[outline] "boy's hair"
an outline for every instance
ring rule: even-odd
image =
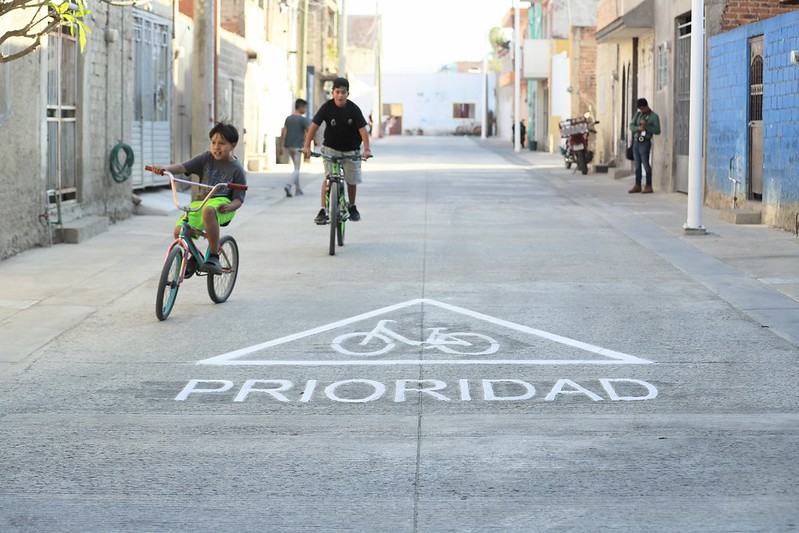
[[[239,134],[237,130],[233,125],[223,122],[217,122],[209,132],[209,138],[211,138],[218,133],[229,142],[236,145],[239,139]]]
[[[307,101],[301,98],[299,98],[295,100],[295,109],[298,109],[303,106],[307,106]]]

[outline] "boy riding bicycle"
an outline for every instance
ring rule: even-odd
[[[303,148],[304,157],[310,157],[310,144],[322,123],[326,123],[322,153],[331,156],[344,157],[358,155],[362,143],[364,147],[362,159],[371,158],[367,123],[359,107],[348,99],[349,83],[346,78],[339,77],[334,80],[332,93],[333,98],[320,106],[306,133]],[[361,182],[361,160],[346,160],[341,162],[347,187],[349,210],[349,220],[354,222],[360,220],[360,214],[355,205],[357,185]],[[325,199],[327,192],[327,180],[323,180],[321,192],[321,209],[314,220],[316,224],[326,224]],[[324,165],[326,174],[330,173],[330,163],[325,160]]]
[[[246,173],[241,163],[232,153],[237,144],[239,137],[237,129],[232,125],[221,122],[215,125],[209,132],[210,150],[183,163],[164,166],[152,165],[153,172],[159,174],[164,170],[177,174],[194,174],[200,177],[200,182],[209,185],[215,185],[219,183],[234,183],[246,185]],[[189,224],[191,228],[205,232],[210,254],[203,267],[207,271],[214,274],[223,274],[218,254],[219,246],[220,226],[226,226],[233,219],[235,211],[241,207],[245,197],[245,191],[223,188],[210,198],[201,212],[193,212],[189,214]],[[174,229],[175,239],[180,235],[182,214]],[[193,201],[191,207],[198,207],[202,201]]]

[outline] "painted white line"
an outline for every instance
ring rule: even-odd
[[[291,364],[307,366],[331,365],[350,365],[423,364],[427,365],[440,364],[509,364],[522,365],[629,364],[651,364],[651,361],[628,354],[608,349],[540,330],[427,298],[411,300],[382,308],[301,332],[198,361],[197,365],[287,365]],[[257,359],[240,359],[244,356],[269,348],[298,340],[415,305],[430,305],[506,328],[548,340],[595,354],[610,359],[588,360],[450,360],[445,361],[431,360],[415,360],[407,362],[371,361],[313,361],[307,362],[297,361],[293,362]]]
[[[231,366],[235,365],[244,366],[359,366],[397,366],[420,365],[554,365],[583,365],[587,364],[596,365],[649,364],[654,363],[645,359],[640,362],[630,363],[629,361],[612,359],[606,360],[543,360],[507,359],[499,360],[495,359],[465,360],[458,359],[448,360],[427,360],[421,359],[415,360],[411,359],[407,360],[226,360],[225,362],[209,363],[213,359],[207,359],[196,364],[209,364]]]

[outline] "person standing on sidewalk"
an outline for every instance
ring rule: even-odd
[[[295,101],[294,112],[286,118],[281,133],[283,140],[283,145],[280,149],[281,156],[285,147],[294,166],[292,181],[287,183],[284,188],[287,197],[292,197],[292,184],[294,188],[294,195],[302,195],[303,193],[300,184],[300,168],[302,160],[302,150],[305,134],[310,126],[311,122],[305,115],[307,107],[307,101],[299,98]]]
[[[652,193],[652,172],[650,160],[652,137],[661,133],[661,129],[659,117],[648,105],[648,101],[644,98],[639,98],[636,105],[638,109],[629,126],[633,139],[633,151],[635,170],[635,185],[627,192],[632,193]],[[646,175],[646,181],[642,190],[642,165]]]
[[[360,214],[355,205],[357,185],[361,182],[361,160],[371,157],[370,142],[366,127],[367,123],[360,108],[353,102],[348,99],[349,91],[349,81],[345,78],[340,77],[333,80],[332,99],[321,105],[316,113],[306,134],[302,152],[306,157],[310,157],[310,144],[322,122],[326,124],[322,149],[322,153],[331,156],[343,157],[360,155],[360,160],[343,160],[344,176],[347,186],[349,209],[349,220],[355,222],[360,220]],[[327,191],[327,180],[322,180],[321,201],[322,208],[314,219],[316,224],[325,224],[327,220],[324,204]],[[325,161],[324,165],[326,174],[330,171],[329,162]],[[363,143],[363,153],[358,151]]]

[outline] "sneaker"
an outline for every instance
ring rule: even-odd
[[[361,217],[360,214],[355,205],[351,205],[348,209],[349,213],[349,220],[353,221],[354,222],[359,221]]]
[[[326,212],[324,208],[322,208],[316,216],[314,220],[314,222],[318,225],[324,225],[328,223],[328,217]]]
[[[184,277],[186,279],[190,278],[198,269],[197,262],[193,255],[187,259],[186,269]]]
[[[215,274],[219,275],[223,274],[222,268],[220,262],[218,255],[211,254],[207,260],[204,264],[204,270],[211,274]]]
[[[300,196],[304,194],[304,192],[298,187],[296,187],[295,190],[295,196]]]
[[[291,189],[289,185],[285,185],[284,188],[284,192],[285,190],[286,197],[292,197]]]

